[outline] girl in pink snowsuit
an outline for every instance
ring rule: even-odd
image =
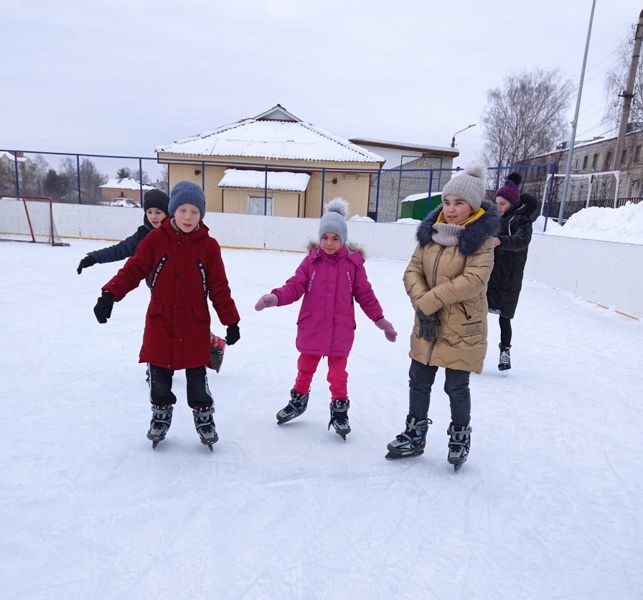
[[[328,357],[328,379],[331,395],[331,423],[343,440],[350,429],[347,412],[350,405],[347,390],[347,359],[353,344],[355,325],[354,298],[367,316],[382,330],[389,341],[394,342],[397,335],[391,323],[384,318],[382,309],[368,280],[364,266],[364,258],[360,252],[346,246],[347,230],[346,216],[349,205],[339,197],[329,203],[326,214],[321,218],[319,231],[320,245],[314,244],[294,275],[284,285],[261,297],[254,308],[259,311],[267,307],[288,305],[304,297],[297,323],[298,328],[296,346],[300,353],[297,376],[288,405],[277,413],[278,424],[286,423],[303,413],[307,407],[311,382],[322,356]]]

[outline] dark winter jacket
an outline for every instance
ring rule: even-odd
[[[135,233],[118,243],[114,245],[95,251],[89,252],[88,255],[93,257],[100,264],[119,261],[134,255],[139,243],[145,238],[148,233],[154,229],[145,217],[145,223],[139,227]]]
[[[354,307],[354,298],[371,321],[377,321],[383,317],[382,309],[368,280],[364,265],[364,257],[360,249],[354,246],[348,247],[344,244],[334,255],[328,256],[315,243],[292,277],[283,286],[272,291],[278,298],[278,306],[289,305],[304,296],[297,323],[298,328],[296,347],[301,353],[323,356],[347,357],[352,347],[356,325]]]
[[[484,214],[464,227],[457,246],[443,246],[433,240],[433,226],[442,210],[441,206],[432,211],[419,226],[417,232],[418,245],[404,274],[404,284],[415,311],[419,309],[426,315],[437,314],[440,323],[437,338],[430,342],[419,336],[419,322],[417,315],[411,338],[410,357],[424,364],[464,371],[481,373],[487,348],[487,318],[486,285],[493,267],[493,248],[492,237],[497,233],[499,225],[498,210],[494,204],[486,201],[482,203]]]
[[[222,325],[229,325],[239,322],[239,316],[229,288],[219,246],[216,240],[209,236],[207,227],[201,222],[197,230],[187,234],[175,229],[168,217],[158,229],[151,231],[140,243],[134,255],[103,288],[112,293],[117,302],[139,285],[148,273],[152,273],[151,298],[147,312],[140,361],[173,370],[210,365],[210,315],[207,303],[208,294]]]
[[[501,218],[501,229],[498,237],[501,243],[494,251],[494,268],[488,286],[487,296],[489,311],[503,316],[510,319],[514,317],[521,289],[524,269],[528,253],[528,248],[532,235],[532,224],[537,216],[537,200],[529,194],[521,194],[521,203],[506,212]]]

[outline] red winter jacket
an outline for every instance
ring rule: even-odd
[[[301,353],[325,356],[347,357],[352,347],[356,325],[353,299],[357,300],[362,309],[371,320],[376,321],[383,317],[382,309],[368,280],[364,266],[364,257],[357,251],[350,251],[344,244],[335,255],[329,256],[316,246],[312,248],[295,273],[283,286],[272,291],[278,298],[278,306],[289,305],[304,296],[297,323],[298,327],[296,346]]]
[[[151,273],[151,299],[147,312],[140,361],[173,370],[206,366],[210,366],[210,315],[207,303],[208,294],[222,324],[227,325],[238,323],[240,319],[229,288],[219,246],[216,240],[209,236],[207,227],[201,222],[198,229],[188,234],[178,231],[172,226],[171,219],[166,219],[159,228],[152,231],[141,241],[134,254],[119,271],[102,289],[108,291],[119,301]]]

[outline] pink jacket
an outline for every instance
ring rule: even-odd
[[[329,256],[316,246],[311,249],[309,255],[302,261],[295,274],[283,286],[272,291],[278,298],[278,306],[291,304],[304,296],[297,323],[298,327],[296,346],[301,353],[325,356],[347,357],[352,347],[356,325],[353,299],[357,300],[362,309],[371,320],[376,321],[383,317],[383,311],[368,280],[364,266],[364,258],[358,251],[350,251],[344,244],[335,255]]]

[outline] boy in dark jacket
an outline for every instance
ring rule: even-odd
[[[228,285],[219,245],[210,235],[202,220],[205,215],[205,196],[200,187],[190,182],[178,182],[171,192],[169,206],[170,219],[166,219],[139,244],[135,254],[103,288],[94,310],[98,323],[105,323],[110,318],[114,302],[119,301],[152,272],[151,298],[147,313],[140,362],[148,363],[150,392],[153,416],[147,437],[156,445],[164,439],[169,429],[176,397],[171,390],[174,370],[186,369],[188,405],[193,409],[195,425],[202,443],[210,447],[219,440],[212,417],[214,412],[213,401],[208,387],[205,367],[210,365],[210,316],[206,300],[208,295],[221,322],[227,326],[227,344],[232,345],[240,339],[238,323],[240,319]]]
[[[532,235],[532,224],[537,216],[537,200],[528,194],[521,194],[519,188],[522,179],[519,173],[511,173],[501,188],[497,190],[495,200],[501,215],[500,233],[494,239],[494,267],[488,284],[487,297],[489,312],[499,314],[499,319],[501,338],[499,346],[500,352],[498,369],[505,372],[511,368],[510,352],[512,337],[511,321],[514,317],[522,285],[523,275],[528,253],[528,248]]]
[[[168,214],[169,197],[161,190],[154,189],[146,192],[144,196],[143,206],[144,210],[144,224],[139,227],[136,232],[124,240],[114,245],[87,254],[80,262],[76,271],[81,274],[82,270],[98,263],[100,264],[119,261],[134,255],[137,247],[141,240],[150,232],[159,227]]]

